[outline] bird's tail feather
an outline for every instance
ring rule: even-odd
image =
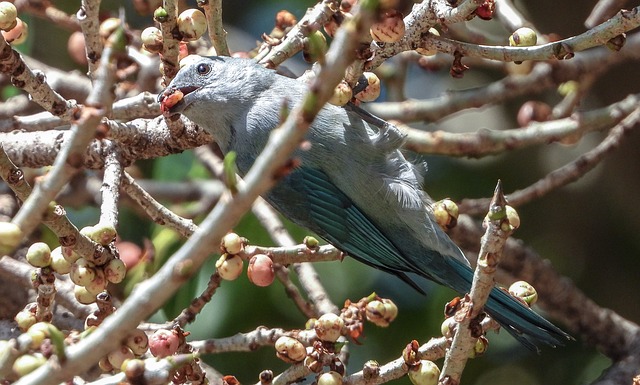
[[[498,288],[493,288],[485,307],[486,312],[506,330],[530,350],[539,351],[536,342],[542,342],[553,347],[558,346],[563,346],[565,342],[572,339],[572,337],[513,297],[507,292]]]
[[[543,343],[552,346],[562,346],[568,341],[573,339],[572,337],[525,305],[506,291],[494,286],[485,307],[485,311],[507,331],[525,346],[534,351],[539,351],[537,343]],[[462,279],[456,287],[451,287],[461,292],[468,292],[473,278],[473,272],[470,268],[454,258],[445,259],[454,269]],[[467,286],[462,290],[462,286]]]

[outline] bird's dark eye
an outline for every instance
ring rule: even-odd
[[[205,75],[209,73],[211,69],[210,65],[203,63],[197,65],[196,70],[199,75]]]

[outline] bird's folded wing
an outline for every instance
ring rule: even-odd
[[[318,227],[323,231],[320,235],[339,249],[360,261],[374,267],[396,275],[420,292],[424,293],[422,289],[405,274],[407,270],[407,263],[397,248],[376,226],[348,197],[333,184],[325,173],[315,168],[303,167],[295,171],[301,173],[307,200],[309,204],[310,216]]]

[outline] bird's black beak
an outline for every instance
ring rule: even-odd
[[[188,104],[184,100],[185,96],[200,88],[196,86],[185,86],[183,87],[169,87],[159,94],[157,99],[160,104],[161,112],[166,116],[171,116],[179,113],[184,110]]]

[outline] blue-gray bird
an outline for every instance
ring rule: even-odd
[[[306,136],[310,146],[298,149],[295,154],[302,163],[264,196],[280,212],[294,222],[314,232],[339,249],[361,262],[397,276],[419,290],[406,274],[414,273],[464,294],[470,290],[473,272],[462,252],[435,222],[430,206],[431,200],[421,187],[422,179],[419,170],[405,158],[399,149],[404,138],[397,128],[361,111],[326,105],[319,113]],[[292,109],[302,100],[308,86],[299,81],[282,76],[247,59],[223,57],[202,57],[184,66],[159,97],[165,115],[182,114],[212,134],[223,153],[236,151],[238,171],[243,175],[248,171],[266,144],[271,130],[279,125],[281,106],[285,100]],[[536,349],[539,341],[553,346],[562,345],[571,337],[501,289],[494,288],[484,310],[504,328],[530,349]]]

